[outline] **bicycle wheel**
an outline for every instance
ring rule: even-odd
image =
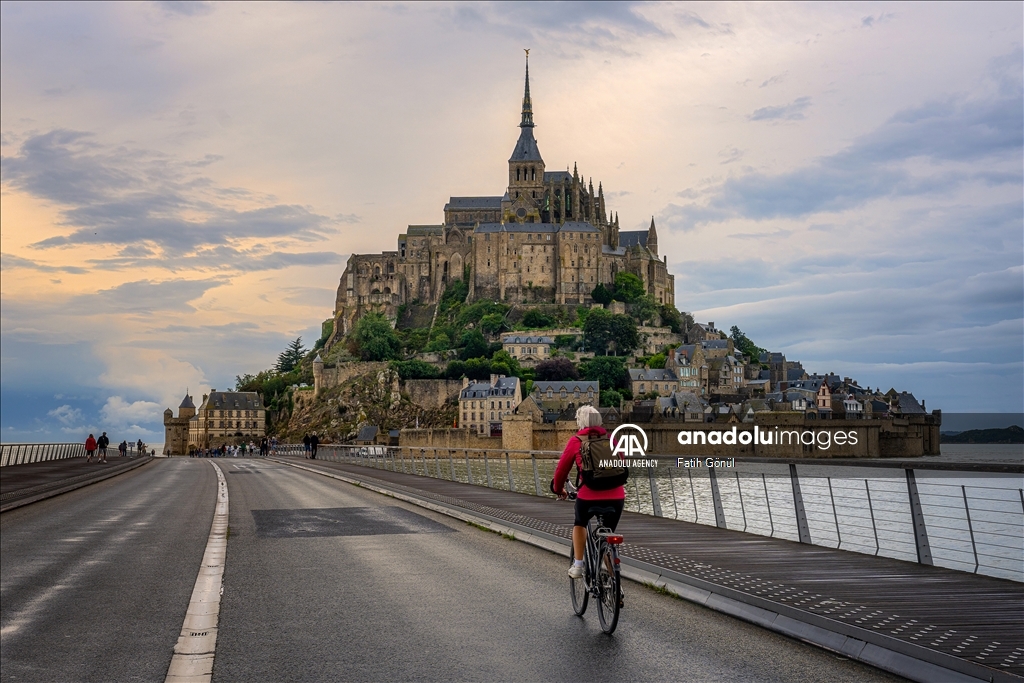
[[[616,547],[605,543],[601,550],[597,571],[598,593],[598,614],[602,629],[606,634],[610,634],[615,630],[619,616],[621,591],[620,584],[620,574]]]
[[[577,616],[583,616],[588,606],[589,594],[587,587],[585,578],[575,579],[569,577],[571,599],[574,611]],[[569,566],[573,566],[574,556],[570,548]]]

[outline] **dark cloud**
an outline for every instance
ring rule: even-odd
[[[63,206],[63,224],[74,229],[69,234],[48,238],[33,245],[38,248],[64,247],[80,244],[146,245],[158,245],[166,251],[165,259],[183,255],[207,245],[226,245],[244,238],[293,238],[305,241],[318,240],[331,231],[335,221],[298,205],[274,204],[241,210],[222,201],[223,189],[212,187],[209,179],[194,175],[195,169],[216,160],[208,156],[199,162],[179,162],[160,155],[125,147],[107,147],[95,142],[89,134],[75,131],[57,130],[28,138],[19,148],[17,155],[2,158],[3,183]],[[340,219],[350,223],[359,217],[347,215]]]
[[[4,270],[19,269],[23,269],[34,270],[39,272],[52,273],[63,272],[73,274],[83,274],[89,272],[88,269],[75,266],[52,266],[41,264],[35,261],[10,254],[4,254],[0,255],[0,261]]]
[[[68,307],[68,312],[78,312],[82,314],[92,314],[110,312],[145,314],[163,311],[195,311],[188,303],[203,296],[210,289],[227,283],[217,279],[193,280],[177,279],[159,282],[147,280],[126,283],[92,294],[77,296]]]
[[[476,29],[482,26],[499,29],[505,34],[533,40],[552,38],[564,40],[570,37],[575,44],[608,45],[624,33],[636,36],[667,35],[663,29],[636,12],[644,3],[635,2],[589,2],[545,2],[515,3],[494,2],[469,4],[460,2],[453,11],[453,19],[464,27]]]
[[[327,251],[305,252],[263,251],[256,249],[239,249],[225,245],[201,248],[192,254],[175,257],[170,264],[165,263],[162,255],[141,247],[124,248],[114,257],[88,260],[89,266],[110,270],[121,270],[149,266],[166,268],[172,271],[219,271],[250,272],[282,269],[293,266],[316,266],[340,263],[343,259],[339,253]]]
[[[753,173],[731,177],[709,192],[707,201],[685,205],[671,205],[663,211],[669,225],[677,229],[692,229],[695,225],[740,217],[759,219],[798,217],[821,211],[843,211],[882,197],[946,194],[970,182],[988,185],[1021,185],[1024,179],[1019,163],[1024,147],[1024,102],[1020,88],[1008,97],[1003,93],[987,98],[955,98],[924,104],[898,113],[875,130],[857,139],[844,150],[783,174]],[[920,159],[929,162],[922,170],[907,162]]]
[[[806,96],[798,98],[789,104],[777,106],[769,106],[756,109],[748,118],[752,121],[781,120],[801,120],[805,118],[804,111],[811,106],[811,98]],[[764,85],[768,84],[767,80]]]

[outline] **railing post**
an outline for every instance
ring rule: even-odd
[[[966,489],[964,485],[961,486],[965,510],[972,546],[975,562],[974,574],[978,572],[979,564],[976,546],[971,517],[970,515],[968,502],[966,494]]]
[[[655,473],[655,468],[651,467],[648,467],[648,474],[652,500],[652,509],[654,516],[659,517],[663,516],[661,508],[658,488]]]
[[[687,468],[687,472],[689,480],[689,484],[691,492],[691,497],[693,505],[695,516],[695,523],[699,522],[699,517],[695,497],[695,491],[693,485],[692,474],[689,467]]]
[[[841,534],[838,522],[838,520],[831,483],[831,478],[827,477],[828,486],[830,495],[830,499],[832,507],[837,537],[837,548],[841,548]]]
[[[472,485],[473,483],[468,448],[465,451],[465,456],[467,471],[467,483]]]
[[[722,504],[715,468],[711,467],[708,470],[712,492],[716,525],[719,528],[727,528],[727,525]]]
[[[927,565],[933,565],[928,538],[915,477],[912,469],[906,469],[908,492],[911,508],[911,515],[913,524],[917,554],[919,563]]]
[[[797,521],[799,541],[803,543],[811,544],[811,540],[806,515],[795,464],[790,464],[789,467],[793,492],[795,512]]]
[[[506,450],[505,457],[507,469],[508,483],[508,490],[511,492],[515,492],[515,488],[514,481],[509,453]]]
[[[449,457],[450,473],[451,477],[450,480],[454,482],[456,479],[454,467],[453,456],[452,450],[450,448],[448,452]]]
[[[435,466],[437,473],[437,479],[444,479],[441,470],[441,465],[439,457],[438,451],[435,447],[434,451],[435,461]]]
[[[869,481],[865,478],[865,487],[867,498],[874,537],[875,545],[876,545],[875,556],[877,556],[879,552],[879,544],[876,524],[873,512],[873,504],[871,498],[869,485]]]
[[[738,491],[742,517],[743,517],[743,531],[745,532],[747,528],[747,522],[745,514],[745,509],[743,500],[741,482],[739,476],[738,471],[734,472],[737,484]]]
[[[774,537],[774,528],[773,517],[771,511],[769,493],[767,487],[765,474],[762,472],[762,480],[765,493],[766,501],[766,505],[768,513],[770,525],[770,537]]]
[[[531,457],[535,486],[535,493],[538,497],[541,496],[538,467],[537,462],[535,455],[531,452]]]
[[[670,488],[674,511],[675,519],[678,519],[678,507],[676,497],[676,493],[674,489],[674,482],[672,472],[672,467],[670,466],[667,471],[669,476]]]
[[[492,481],[487,451],[485,449],[484,454],[485,466],[486,480],[486,484],[488,488],[492,488]]]

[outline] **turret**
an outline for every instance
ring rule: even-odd
[[[647,248],[654,256],[658,256],[658,246],[657,235],[654,218],[653,215],[648,232],[647,241]]]

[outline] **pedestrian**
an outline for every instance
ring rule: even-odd
[[[304,457],[309,459],[311,448],[311,440],[309,435],[305,434],[302,440],[304,448]]]
[[[98,453],[98,461],[100,462],[107,463],[107,448],[109,445],[109,439],[104,431],[101,435],[97,441]]]
[[[122,458],[126,457],[128,448],[126,440],[123,440],[119,446],[119,453]]]
[[[139,440],[138,438],[137,445],[137,451],[139,455],[143,455],[143,443],[140,438]]]
[[[311,459],[315,459],[317,454],[319,439],[318,435],[314,432],[310,438],[310,447]]]
[[[86,462],[90,464],[97,448],[97,442],[93,434],[90,433],[85,443],[85,449],[87,454],[87,458]]]

